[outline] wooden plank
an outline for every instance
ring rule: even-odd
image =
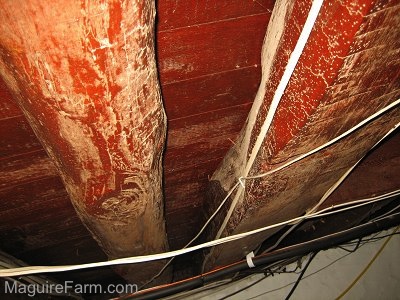
[[[48,245],[25,251],[18,252],[18,256],[25,261],[35,265],[52,264],[50,265],[67,264],[75,264],[86,263],[92,261],[103,261],[107,259],[107,256],[103,253],[94,240],[83,237],[76,237],[72,238],[67,241],[60,240],[59,242],[52,245]],[[57,275],[62,276],[62,272]],[[67,273],[63,273],[65,277]],[[102,267],[98,271],[103,269]]]
[[[68,218],[64,214],[60,214],[58,220],[57,218],[46,215],[41,222],[24,223],[22,222],[17,227],[14,223],[12,227],[6,226],[1,228],[0,233],[0,239],[10,241],[7,245],[3,247],[4,251],[11,253],[19,254],[19,253],[47,247],[47,246],[51,247],[60,243],[82,237],[88,239],[90,233],[79,223],[79,219],[75,216]],[[77,222],[78,226],[66,226],[62,224],[63,220],[69,222]],[[47,227],[53,228],[50,231]]]
[[[251,102],[254,98],[261,76],[260,68],[255,66],[234,70],[183,81],[163,85],[162,90],[165,108],[169,121],[179,118],[190,116],[221,109],[232,106],[236,106]]]
[[[52,177],[58,177],[58,174],[53,162],[47,155],[44,150],[43,150],[32,153],[28,153],[13,157],[12,159],[0,160],[0,189],[13,187],[18,185],[36,181],[42,179]]]
[[[400,159],[400,133],[397,132],[379,146],[363,160],[360,164],[350,175],[346,180],[326,201],[321,208],[328,207],[340,203],[344,203],[350,200],[355,200],[369,197],[372,195],[379,195],[399,189]]]
[[[166,217],[169,241],[171,249],[178,249],[182,247],[197,234],[197,232],[204,224],[205,220],[202,211],[206,195],[206,190],[210,177],[223,158],[219,157],[202,163],[195,166],[191,166],[185,169],[172,172],[166,169],[165,178],[166,212]]]
[[[72,206],[69,202],[69,198],[67,193],[61,180],[58,176],[48,176],[34,181],[34,183],[30,182],[14,185],[11,183],[0,189],[0,215],[5,217],[6,214],[10,214],[10,217],[15,214],[9,212],[13,210],[28,211],[35,208],[35,207],[45,205],[41,203],[47,203],[46,205],[51,211],[51,204],[57,205],[61,202],[66,202],[71,208]],[[53,199],[60,199],[52,203]],[[8,200],[12,198],[12,202]]]
[[[250,16],[239,19],[201,25],[195,27],[185,28],[159,33],[157,43],[157,55],[159,63],[159,71],[161,83],[164,84],[211,74],[257,65],[260,63],[260,57],[258,49],[261,49],[263,39],[263,35],[269,19],[269,14],[265,13],[260,15]]]
[[[0,159],[6,159],[7,156],[14,156],[23,153],[39,150],[44,148],[41,145],[24,116],[18,116],[0,120]]]
[[[177,171],[165,173],[166,213],[169,214],[182,207],[198,207],[203,205],[205,187],[208,183],[210,177],[218,164],[221,162],[221,158],[214,159],[199,164],[194,167],[192,166]]]
[[[16,186],[10,186],[0,190],[0,217],[2,221],[1,226],[14,224],[13,225],[18,226],[18,222],[22,223],[33,222],[41,222],[45,215],[53,215],[56,219],[58,215],[53,213],[55,211],[60,212],[66,215],[70,214],[74,217],[74,210],[69,198],[61,181],[58,177],[49,177],[34,181],[34,183],[30,182]]]
[[[104,254],[76,214],[63,185],[59,177],[48,177],[36,181],[0,189],[0,241],[7,241],[2,243],[2,250],[10,253],[28,263],[34,265],[46,265],[86,263],[92,261],[101,261],[106,259]],[[110,272],[116,276],[111,270]]]
[[[164,163],[166,170],[173,171],[185,168],[189,166],[195,166],[216,157],[221,157],[232,144],[234,142],[251,104],[245,104],[239,106],[202,114],[185,118],[170,121],[167,143],[167,150],[165,154],[165,161]]]
[[[209,0],[162,0],[157,1],[158,23],[158,31],[161,32],[167,30],[213,22],[229,19],[234,19],[245,16],[271,12],[275,1],[271,0],[259,0],[255,1],[251,0],[221,0],[217,1]]]
[[[171,244],[171,249],[179,249],[185,246],[197,233],[199,229],[199,224],[204,225],[204,219],[201,214],[201,210],[197,208],[193,210],[193,207],[185,207],[168,215],[169,240]],[[185,221],[185,226],[182,226],[182,216],[185,216],[185,220],[187,217],[187,221]]]
[[[17,105],[13,100],[8,88],[5,83],[3,79],[0,76],[0,120],[3,119],[10,118],[22,115],[21,111]]]
[[[234,141],[251,104],[245,104],[239,106],[170,121],[170,127],[167,151],[165,155],[166,217],[171,249],[177,249],[182,247],[196,234],[198,229],[204,224],[204,216],[199,211],[205,202],[205,193],[209,178],[220,160],[214,158],[223,156]],[[185,226],[181,226],[183,219],[177,216],[185,216]]]

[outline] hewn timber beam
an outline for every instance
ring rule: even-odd
[[[165,115],[161,99],[154,53],[154,30],[155,8],[153,0],[99,1],[35,1],[2,1],[0,13],[0,72],[42,144],[56,165],[79,216],[109,257],[113,258],[162,252],[168,249],[163,214],[161,158],[165,140],[166,123]],[[136,283],[144,282],[160,270],[165,262],[154,262],[141,266],[132,266],[119,269],[125,278]]]
[[[262,52],[262,80],[252,109],[235,146],[230,150],[211,179],[209,194],[209,205],[205,210],[209,217],[241,176],[257,175],[278,167],[284,163],[327,142],[399,98],[400,94],[400,72],[398,56],[400,45],[400,4],[394,2],[363,0],[324,1],[308,40],[285,90],[266,135],[260,133],[288,61],[305,23],[312,1],[288,0],[277,0],[267,31]],[[244,180],[245,189],[240,184],[211,224],[207,239],[213,239],[217,237],[240,233],[300,216],[315,205],[329,188],[379,140],[382,136],[400,120],[400,109],[396,107],[350,136],[319,152],[280,171],[258,179]],[[242,259],[249,252],[256,249],[260,242],[277,231],[271,230],[241,240],[216,247],[206,256],[205,269]],[[247,173],[247,168],[259,135],[262,143]],[[231,207],[233,211],[230,217],[226,218]],[[225,218],[228,224],[223,224]]]

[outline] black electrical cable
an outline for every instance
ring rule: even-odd
[[[307,263],[301,272],[296,281],[294,285],[287,296],[286,296],[285,300],[289,300],[292,295],[296,289],[301,280],[309,266],[313,260],[316,256],[318,252],[319,251],[312,253],[312,254],[309,259]]]
[[[313,272],[302,278],[302,280],[303,280],[312,276],[328,268],[334,264],[350,255],[355,252],[348,252],[348,253],[338,258],[321,268]],[[278,288],[273,289],[254,296],[248,299],[249,300],[257,298],[276,291],[281,290],[295,283],[296,282],[292,282],[292,283],[287,284]],[[400,232],[395,232],[397,233],[393,233],[381,236],[377,238],[372,238],[363,240],[363,243],[358,247],[361,247],[371,241],[374,242],[390,236],[399,235],[400,233]]]
[[[360,246],[362,239],[363,238],[359,238],[357,243],[354,248],[350,250],[345,248],[346,247],[338,246],[337,246],[338,248],[347,252],[352,253],[356,251]]]
[[[312,276],[326,269],[334,264],[339,261],[352,254],[353,253],[346,253],[346,254],[333,261],[327,265],[313,272],[302,278],[303,280]],[[275,289],[264,292],[261,294],[256,295],[246,300],[249,300],[257,298],[276,291],[281,290],[295,283],[296,282],[292,282],[290,283]]]
[[[232,293],[227,295],[222,298],[218,299],[220,300],[224,300],[229,298],[241,292],[250,288],[264,280],[264,279],[268,277],[268,276],[266,273],[265,276],[255,281],[249,285],[242,288]]]
[[[295,245],[290,246],[267,253],[253,258],[253,263],[257,266],[267,266],[275,262],[297,256],[303,256],[309,253],[333,247],[361,237],[369,235],[392,227],[400,224],[400,213],[396,213],[358,226],[309,241]],[[119,299],[157,299],[188,290],[200,287],[210,282],[216,281],[217,279],[240,271],[247,270],[249,267],[246,261],[242,261],[235,264],[205,274],[167,285],[158,287],[122,297]]]
[[[223,300],[233,296],[241,292],[250,288],[267,278],[267,277],[274,276],[274,274],[283,274],[296,273],[296,271],[279,271],[268,268],[269,269],[260,270],[252,272],[252,271],[244,273],[247,277],[249,275],[260,274],[264,274],[265,276],[242,288],[228,295],[227,295],[220,299],[218,300]],[[242,279],[245,278],[244,276]]]
[[[378,237],[374,237],[366,239],[362,239],[362,243],[364,244],[366,243],[379,241],[387,237],[395,235],[400,235],[400,232],[394,232],[396,233],[392,233],[384,235]],[[353,245],[356,243],[348,242],[350,243],[346,243],[345,245]]]

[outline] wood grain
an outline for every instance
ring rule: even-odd
[[[357,1],[357,5],[350,1],[338,2],[323,5],[311,34],[283,95],[270,128],[249,174],[261,174],[332,139],[398,98],[398,61],[396,57],[399,47],[397,42],[399,33],[394,24],[400,24],[399,6],[387,7],[381,5],[378,10],[374,1]],[[326,191],[391,128],[399,121],[399,108],[395,108],[359,131],[330,147],[281,171],[259,179],[246,181],[246,192],[240,196],[223,234],[234,234],[269,225],[299,216],[315,205]],[[271,27],[267,34],[266,43],[275,38],[279,38],[275,52],[266,47],[262,67],[266,75],[260,86],[258,101],[262,101],[258,111],[253,108],[239,141],[224,159],[223,163],[212,178],[220,187],[211,191],[218,206],[220,193],[225,194],[242,173],[243,167],[259,133],[277,86],[284,71],[285,65],[299,35],[299,24],[303,24],[311,3],[293,0],[289,6],[279,0],[271,18],[283,13],[288,16],[282,27]],[[230,263],[241,258],[256,248],[259,242],[277,231],[271,230],[227,245],[214,248],[208,256],[207,269],[217,265]],[[230,203],[216,219],[208,239],[214,237],[221,224]],[[374,27],[371,19],[372,15],[385,14]],[[360,37],[364,40],[360,48]],[[336,91],[341,96],[337,100]]]
[[[260,54],[252,49],[260,49],[262,44],[262,36],[265,31],[269,17],[269,13],[259,15],[250,16],[235,20],[228,20],[223,22],[206,24],[196,27],[192,27],[182,28],[172,31],[159,32],[157,43],[157,55],[159,63],[160,81],[164,84],[185,80],[211,74],[257,65],[260,61]]]
[[[162,1],[158,1],[157,9],[158,13],[158,31],[160,32],[168,30],[214,22],[220,22],[229,19],[237,19],[241,17],[271,12],[275,1],[269,0],[259,0],[255,1],[251,0],[222,0],[218,1],[208,0],[164,0]]]
[[[99,244],[110,258],[116,258],[160,252],[168,250],[163,213],[161,166],[161,155],[165,140],[166,120],[160,94],[155,58],[154,42],[155,6],[153,1],[138,1],[94,3],[62,1],[50,7],[38,0],[23,5],[12,3],[2,3],[1,15],[2,21],[0,44],[0,74],[56,167],[78,214]],[[157,273],[164,262],[159,261],[147,264],[146,271],[129,266],[117,268],[127,280],[139,284],[145,282]],[[8,179],[24,177],[23,170],[11,169],[7,166],[5,175]],[[42,162],[37,162],[26,170],[31,174],[41,171]],[[23,136],[22,127],[14,123],[16,133]]]

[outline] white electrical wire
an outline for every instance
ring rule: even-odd
[[[281,170],[319,151],[330,146],[340,140],[349,135],[374,119],[380,116],[399,104],[400,104],[400,98],[362,121],[356,125],[333,139],[314,149],[291,160],[276,168],[264,173],[252,176],[244,177],[240,177],[233,187],[229,190],[227,194],[215,211],[209,218],[194,238],[187,243],[183,248],[184,249],[190,245],[203,233],[205,229],[224,205],[236,188],[244,186],[244,180],[261,178]],[[315,207],[310,210],[314,211],[319,207],[354,168],[359,163],[360,159],[357,163],[346,172],[326,193]],[[142,286],[145,286],[161,275],[164,270],[170,265],[174,258],[172,257],[160,271]],[[398,123],[370,149],[375,147],[390,134],[399,127],[400,123]],[[295,227],[293,227],[278,240],[276,244],[267,249],[269,251],[276,247]],[[234,206],[235,206],[233,201],[229,210],[233,212]]]
[[[252,149],[251,154],[247,162],[243,177],[246,177],[250,171],[253,165],[259,151],[262,145],[266,135],[272,123],[275,114],[282,97],[302,53],[310,35],[323,3],[323,0],[315,0],[313,2],[302,30],[295,47],[291,54],[280,81],[274,95],[266,117],[256,141]]]
[[[371,151],[391,134],[400,126],[400,122],[393,127],[378,141],[352,166],[332,185],[322,197],[316,205],[307,211],[306,215],[316,212],[318,209],[326,200],[340,185],[348,176],[354,169],[364,158]],[[283,234],[280,237],[275,244],[266,249],[263,253],[269,252],[276,248],[286,237],[288,235],[302,222],[300,220],[294,224]]]
[[[400,204],[398,205],[394,208],[387,212],[383,214],[378,217],[374,218],[373,221],[375,221],[382,218],[388,216],[386,215],[390,215],[393,212],[400,208]]]
[[[354,169],[364,158],[371,151],[377,146],[391,134],[400,127],[400,122],[396,124],[381,138],[371,147],[369,151],[368,151],[351,167],[340,177],[338,181],[333,184],[323,196],[320,200],[309,212],[312,213],[316,211],[337,188],[348,176]]]
[[[4,277],[4,279],[13,282],[19,286],[23,286],[28,287],[31,285],[49,285],[47,284],[55,285],[60,284],[52,279],[42,277],[34,276],[23,276],[16,279],[9,277]],[[15,268],[23,266],[29,266],[20,260],[13,257],[1,251],[0,252],[0,269],[8,269]],[[60,292],[60,293],[49,291],[48,295],[59,296],[67,296],[71,298],[78,299],[82,300],[83,298],[77,294],[73,292]]]
[[[301,160],[314,154],[323,149],[328,147],[349,135],[374,119],[380,116],[399,104],[400,104],[400,99],[397,100],[373,114],[368,117],[356,125],[333,139],[314,149],[293,159],[278,167],[267,172],[257,175],[245,177],[240,177],[237,182],[229,191],[226,197],[222,201],[214,213],[209,218],[206,223],[196,236],[195,238],[191,240],[188,244],[189,245],[203,232],[206,227],[225,204],[229,197],[234,191],[238,186],[244,186],[243,180],[261,178],[274,173],[283,169]],[[374,145],[374,147],[384,139],[395,130],[399,127],[399,122],[381,139]],[[320,201],[328,196],[333,192],[332,187],[323,197]],[[232,202],[230,208],[233,212],[234,206],[234,202]],[[283,236],[277,241],[278,245],[285,236]],[[288,235],[295,227],[289,230]],[[343,176],[339,181],[344,180]],[[354,165],[350,171],[355,167]],[[164,267],[161,272],[165,269]],[[318,207],[321,205],[319,203]],[[345,174],[346,176],[349,174]]]
[[[195,237],[190,240],[182,249],[186,249],[189,246],[201,235],[208,225],[213,219],[217,213],[218,213],[225,203],[226,201],[230,196],[239,184],[239,182],[237,182],[225,197],[221,203],[214,212],[205,223],[198,233],[197,233]],[[160,276],[165,270],[172,262],[174,258],[173,256],[163,267],[158,273],[151,278],[151,279],[141,286],[141,288],[147,285]]]
[[[34,266],[14,268],[4,270],[0,270],[0,277],[23,276],[21,275],[35,274],[49,272],[59,272],[90,268],[123,264],[127,264],[151,261],[170,258],[198,250],[214,246],[232,241],[270,229],[292,223],[301,220],[312,218],[317,216],[321,216],[324,211],[347,205],[354,203],[363,203],[356,207],[400,195],[400,189],[396,191],[376,197],[367,199],[354,201],[339,205],[329,207],[316,213],[312,213],[306,216],[301,216],[293,219],[257,229],[252,231],[226,237],[191,247],[159,254],[131,257],[107,261],[77,265],[57,266]],[[331,141],[293,160],[278,168],[259,175],[246,178],[247,179],[258,178],[269,175],[310,155],[330,145],[349,134],[368,122],[372,119],[380,115],[400,103],[399,99],[358,124],[354,127]],[[239,180],[228,193],[217,209],[205,224],[199,232],[187,245],[193,242],[204,230],[221,208],[235,189],[240,185]],[[339,212],[353,208],[351,207],[325,214],[325,215]],[[369,202],[364,202],[366,200]]]
[[[239,185],[244,188],[244,180],[259,178],[269,175],[282,169],[329,146],[353,132],[373,119],[387,111],[400,103],[400,99],[397,100],[332,140],[311,151],[296,158],[282,165],[277,168],[264,173],[252,176],[247,176],[250,170],[264,138],[269,128],[276,110],[287,84],[301,54],[319,11],[323,1],[314,1],[302,33],[296,46],[290,58],[284,74],[274,96],[273,104],[271,102],[272,110],[268,114],[257,140],[245,170],[246,175],[239,178],[237,183],[233,186],[214,213],[207,221],[200,231],[183,249],[159,254],[131,257],[101,262],[77,265],[57,266],[37,266],[21,267],[3,270],[0,270],[0,277],[18,276],[48,272],[59,272],[97,267],[153,261],[168,258],[172,258],[156,277],[167,267],[175,256],[214,246],[236,240],[273,228],[300,221],[307,219],[329,215],[358,207],[399,195],[400,195],[400,190],[398,190],[376,197],[354,201],[326,208],[316,213],[311,210],[309,214],[286,221],[247,232],[230,236],[187,248],[193,241],[197,239],[215,216],[223,206],[229,197]],[[334,211],[325,213],[325,211],[349,205],[359,203],[359,204]],[[228,220],[233,211],[236,203],[232,203]],[[297,47],[298,53],[294,53]],[[304,31],[306,37],[302,36]],[[222,227],[222,232],[226,225]],[[300,41],[303,45],[299,44]]]
[[[244,238],[248,236],[256,234],[260,232],[285,225],[299,220],[308,219],[329,215],[352,209],[358,207],[387,199],[388,198],[400,195],[400,189],[372,198],[357,200],[342,204],[332,206],[306,216],[302,216],[278,223],[260,228],[247,232],[226,237],[183,249],[157,254],[148,255],[124,258],[107,261],[76,265],[54,266],[31,266],[0,270],[0,277],[8,277],[51,272],[60,272],[91,268],[124,264],[131,264],[151,261],[170,258],[206,248],[222,244]],[[329,211],[343,206],[344,208],[333,211]]]
[[[318,212],[312,213],[303,217],[306,219],[308,219],[330,215],[334,213],[341,212],[360,207],[369,204],[385,200],[389,198],[394,197],[400,195],[400,190],[396,190],[395,193],[391,192],[391,195],[383,198],[379,198],[374,200],[369,201],[359,200],[353,202],[353,204],[355,203],[359,203],[333,212],[326,212],[333,209],[346,206],[350,204],[348,203],[344,203],[336,205],[333,205],[329,207],[323,209]]]
[[[333,144],[347,136],[353,132],[357,130],[372,120],[383,114],[394,107],[400,104],[400,99],[398,99],[393,102],[362,121],[356,125],[333,139],[318,147],[306,153],[301,155],[290,161],[274,169],[261,174],[245,177],[241,179],[243,180],[261,178],[276,172],[285,168],[323,149]]]
[[[305,158],[310,156],[323,149],[328,147],[349,135],[363,126],[372,120],[380,116],[388,111],[394,107],[400,104],[400,99],[397,100],[373,114],[356,125],[333,139],[316,148],[293,159],[283,164],[278,167],[261,174],[256,175],[252,176],[244,177],[239,178],[238,181],[235,185],[228,193],[230,195],[238,187],[238,183],[243,184],[243,180],[255,179],[264,177],[279,171]],[[221,203],[219,207],[212,217],[217,213],[220,208],[224,205],[228,198],[229,197],[225,197],[225,199]],[[394,130],[396,129],[399,124],[396,124]],[[231,207],[233,212],[233,201]],[[207,222],[209,223],[210,219]]]
[[[268,131],[282,96],[287,85],[301,55],[323,3],[323,0],[318,0],[313,2],[305,24],[295,48],[290,57],[284,73],[278,86],[273,99],[265,121],[261,129],[249,160],[246,165],[245,176],[238,177],[238,182],[231,188],[216,210],[210,217],[195,237],[182,248],[185,249],[190,245],[198,238],[220,210],[233,192],[240,185],[241,189],[236,193],[225,218],[217,234],[216,239],[220,237],[240,197],[242,191],[245,187],[243,180],[263,177],[278,171],[316,152],[332,144],[367,123],[372,119],[388,110],[399,103],[393,103],[384,109],[378,112],[333,140],[299,157],[277,168],[265,173],[254,176],[247,176],[254,162],[256,156]],[[161,275],[166,268],[170,265],[174,258],[173,256],[164,266],[161,270],[146,283],[142,286],[145,286]]]
[[[238,191],[237,191],[225,218],[216,236],[217,240],[222,234],[244,189],[244,185],[241,179],[246,177],[249,173],[271,125],[278,106],[288,83],[294,71],[300,57],[307,42],[323,3],[323,0],[315,0],[313,2],[304,25],[301,33],[294,49],[290,56],[283,75],[275,92],[266,117],[255,142],[245,168],[243,176],[239,180],[241,185]]]

